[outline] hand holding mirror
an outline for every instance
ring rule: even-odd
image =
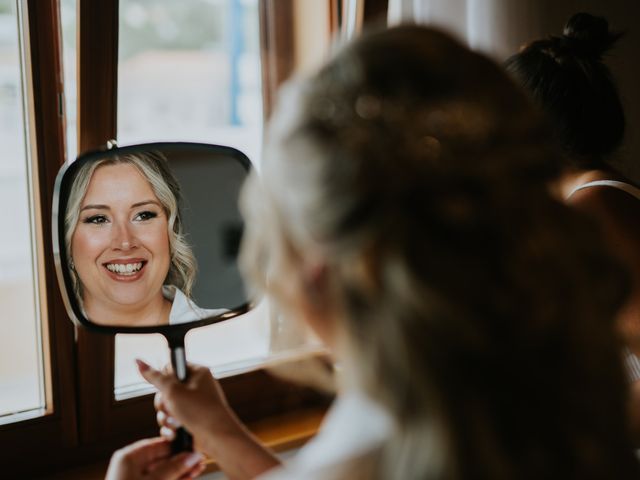
[[[59,172],[56,182],[53,218],[53,239],[57,273],[67,311],[77,325],[102,333],[159,333],[165,336],[171,349],[172,365],[179,379],[185,380],[187,372],[183,338],[190,329],[226,320],[245,313],[251,306],[244,289],[237,264],[238,250],[243,227],[238,207],[239,194],[250,167],[248,157],[233,148],[196,143],[155,143],[130,146],[85,154]],[[189,437],[183,434],[176,449],[185,449]]]

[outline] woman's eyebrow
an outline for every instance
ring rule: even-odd
[[[146,205],[151,204],[153,204],[159,207],[161,206],[159,202],[154,200],[145,200],[147,201],[138,202],[131,205],[131,208],[135,208]]]
[[[90,204],[81,208],[81,212],[82,211],[90,209],[97,209],[108,210],[109,208],[109,206],[100,204]]]

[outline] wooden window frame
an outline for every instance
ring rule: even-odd
[[[66,464],[78,445],[77,431],[74,356],[74,329],[67,316],[59,292],[54,266],[52,244],[47,240],[52,237],[50,217],[55,177],[65,158],[64,127],[64,118],[61,114],[63,98],[63,85],[59,7],[59,0],[26,0],[22,5],[28,32],[24,32],[30,55],[24,68],[30,71],[30,80],[33,111],[28,113],[33,119],[35,141],[34,170],[39,190],[40,226],[42,232],[44,264],[42,273],[44,288],[41,293],[44,297],[42,302],[47,311],[43,337],[49,339],[48,369],[51,375],[51,399],[52,413],[28,420],[0,426],[0,443],[3,447],[3,474],[11,478],[34,476]]]
[[[31,77],[37,151],[36,173],[38,178],[44,253],[44,279],[48,322],[44,336],[49,338],[53,412],[42,417],[0,426],[0,444],[4,447],[3,476],[30,478],[91,464],[104,463],[115,449],[140,438],[157,434],[152,394],[121,401],[114,400],[114,337],[99,335],[75,328],[66,314],[55,275],[51,238],[50,216],[55,178],[65,156],[64,108],[60,0],[23,0],[27,8]],[[97,149],[116,136],[118,37],[118,0],[77,0],[78,152]],[[230,403],[240,418],[259,429],[275,417],[308,410],[316,419],[331,399],[312,390],[287,383],[259,370],[227,378],[221,381]],[[293,70],[293,38],[286,22],[292,19],[293,0],[259,0],[263,71],[265,81],[264,110],[268,114],[275,91]],[[295,445],[309,436],[287,437],[279,441],[264,433],[274,447]]]
[[[259,0],[260,44],[262,71],[263,111],[265,122],[269,119],[275,103],[276,93],[278,89],[292,74],[295,62],[293,28],[293,0]]]

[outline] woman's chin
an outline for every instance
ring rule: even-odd
[[[162,301],[157,303],[144,292],[139,293],[128,291],[114,292],[107,297],[100,299],[92,298],[84,301],[86,314],[89,320],[94,323],[105,326],[124,326],[128,327],[151,326],[159,325],[168,323],[166,312],[162,308]],[[155,316],[153,313],[157,308],[160,313]],[[161,301],[163,297],[160,291],[158,297]]]

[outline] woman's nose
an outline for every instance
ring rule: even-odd
[[[127,221],[115,226],[112,241],[112,248],[122,250],[128,250],[136,247],[137,243],[134,235]]]

